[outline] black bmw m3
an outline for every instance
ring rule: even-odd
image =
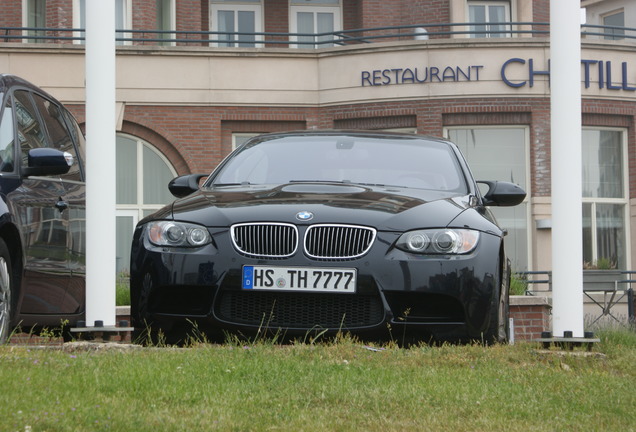
[[[163,333],[169,341],[177,342],[193,327],[210,335],[229,332],[242,335],[275,334],[292,338],[341,332],[381,339],[405,335],[426,341],[506,341],[510,265],[503,249],[505,231],[498,226],[488,207],[518,205],[526,193],[511,182],[486,181],[481,192],[458,148],[451,142],[425,136],[357,131],[304,131],[257,136],[235,150],[198,186],[204,175],[196,174],[176,178],[168,186],[178,200],[139,222],[134,234],[131,258],[132,319],[138,335]]]

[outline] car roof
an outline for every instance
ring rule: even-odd
[[[57,99],[39,87],[32,83],[22,78],[15,75],[2,73],[4,74],[0,74],[0,92],[4,93],[8,91],[11,87],[20,87],[29,89],[33,91],[36,91],[41,94],[52,100],[58,101]]]
[[[452,144],[447,140],[442,138],[425,135],[421,135],[408,133],[381,131],[358,130],[340,129],[320,129],[318,130],[302,130],[283,132],[266,133],[255,137],[258,141],[265,141],[282,138],[291,137],[330,136],[353,137],[361,137],[381,139],[413,139],[440,142],[441,143]]]

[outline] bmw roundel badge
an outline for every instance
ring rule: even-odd
[[[313,219],[314,216],[313,213],[312,213],[308,211],[301,211],[296,214],[296,218],[299,220],[303,221],[307,221]]]

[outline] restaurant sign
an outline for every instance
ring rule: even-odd
[[[361,71],[361,87],[412,84],[480,81],[486,69],[485,65],[448,65],[444,66],[435,66],[390,68]],[[636,91],[636,86],[629,83],[636,84],[636,72],[631,71],[627,62],[616,62],[600,60],[594,60],[582,59],[581,63],[582,67],[582,78],[585,88],[596,87],[600,89],[627,91]],[[534,59],[510,58],[504,62],[500,68],[499,73],[502,82],[512,88],[533,87],[535,83],[535,78],[542,77],[549,81],[550,71],[550,61],[545,68],[537,68]]]

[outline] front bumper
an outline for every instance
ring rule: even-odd
[[[135,325],[152,322],[165,329],[196,323],[199,329],[238,332],[245,334],[282,331],[289,336],[303,336],[311,332],[322,333],[349,332],[355,334],[383,337],[395,332],[409,331],[445,340],[479,338],[488,326],[499,282],[499,254],[501,239],[492,235],[483,235],[478,248],[469,255],[428,257],[418,256],[391,248],[399,234],[380,232],[373,248],[362,258],[343,261],[311,260],[300,252],[289,258],[278,260],[255,259],[237,254],[227,239],[227,231],[220,230],[212,234],[216,244],[197,249],[172,249],[156,247],[140,236],[136,236],[133,246],[131,277],[132,314]],[[243,290],[241,286],[242,265],[263,265],[289,267],[337,267],[356,268],[358,277],[356,294],[291,292]],[[152,286],[142,284],[146,273],[151,275]]]

